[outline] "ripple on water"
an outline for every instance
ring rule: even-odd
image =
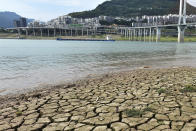
[[[57,84],[78,79],[83,78],[91,74],[100,74],[125,70],[136,69],[144,66],[153,68],[158,67],[185,66],[196,66],[196,44],[192,43],[181,44],[171,43],[152,43],[130,42],[65,42],[49,41],[41,40],[43,41],[33,40],[0,40],[0,89],[5,93],[9,92],[13,93],[17,91],[24,90],[41,86],[49,84]],[[6,88],[6,91],[2,90]]]

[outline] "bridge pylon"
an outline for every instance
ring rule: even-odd
[[[187,0],[180,0],[180,5],[179,14],[178,29],[178,42],[180,43],[184,42],[184,34],[186,27],[186,10]]]

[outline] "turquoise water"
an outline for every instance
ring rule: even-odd
[[[0,40],[0,91],[0,95],[11,93],[15,93],[23,91],[37,87],[43,87],[47,85],[59,84],[64,83],[68,81],[76,80],[87,76],[90,74],[101,74],[109,72],[113,72],[140,68],[144,66],[157,67],[187,66],[192,66],[196,67],[196,43],[186,43],[182,44],[172,43],[160,43],[138,42],[75,42],[67,41],[39,40]]]

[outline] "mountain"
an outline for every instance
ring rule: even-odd
[[[107,1],[97,6],[94,10],[79,12],[70,13],[71,16],[77,18],[88,18],[97,17],[101,15],[110,16],[132,17],[136,16],[149,15],[163,15],[171,13],[178,13],[179,4],[179,0],[109,0],[111,1]],[[196,8],[191,9],[194,10],[196,10]]]
[[[9,12],[5,11],[7,12],[0,12],[0,27],[6,28],[10,28],[14,27],[13,22],[14,20],[18,20],[21,16],[13,12]],[[27,22],[29,22],[33,21],[33,19],[27,19]]]
[[[188,15],[192,14],[196,14],[196,7],[190,6],[192,5],[187,4],[187,13]],[[179,1],[178,4],[172,9],[171,9],[170,13],[173,14],[178,14],[179,12]]]

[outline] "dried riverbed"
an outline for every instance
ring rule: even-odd
[[[79,81],[74,84],[58,86],[52,89],[44,89],[27,94],[25,94],[13,97],[4,97],[0,98],[0,130],[18,131],[41,130],[47,131],[60,130],[91,131],[107,131],[154,130],[169,130],[196,131],[196,68],[182,67],[183,68],[159,69],[144,69],[126,72],[105,75],[99,78]]]

